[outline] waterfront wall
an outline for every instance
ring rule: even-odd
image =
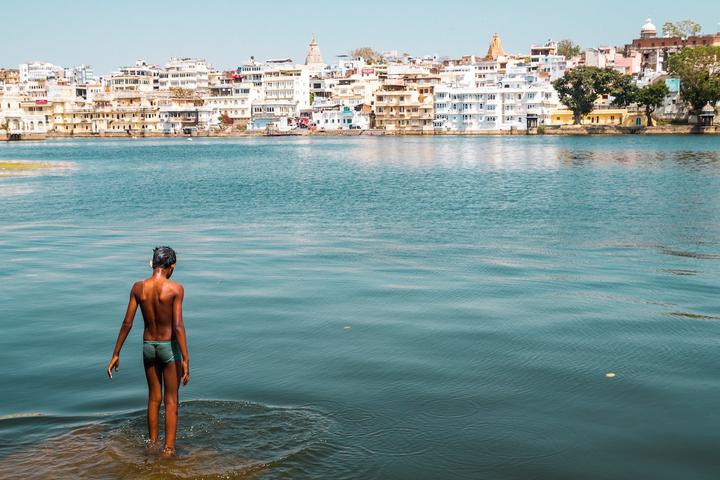
[[[192,135],[178,134],[170,134],[158,132],[139,132],[129,135],[125,132],[87,133],[78,133],[70,135],[59,132],[50,132],[46,134],[29,134],[25,133],[9,135],[5,133],[0,133],[0,140],[42,140],[56,138],[176,138],[192,136],[197,137],[248,137],[271,136],[309,136],[328,137],[351,136],[441,136],[536,135],[561,136],[616,135],[691,135],[705,134],[714,135],[720,134],[720,125],[707,126],[691,125],[664,125],[649,127],[645,127],[605,125],[564,125],[553,127],[545,126],[528,130],[470,131],[389,131],[376,129],[366,130],[313,131],[305,130],[297,130],[285,133],[278,132],[250,131],[210,132],[196,131]]]

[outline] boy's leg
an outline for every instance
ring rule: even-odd
[[[155,362],[144,362],[144,366],[148,387],[148,396],[147,419],[149,438],[151,444],[157,443],[158,437],[158,430],[159,414],[162,398],[162,386],[163,378],[162,371]]]
[[[165,419],[165,438],[164,453],[170,455],[174,453],[175,442],[176,438],[178,410],[178,393],[180,382],[182,375],[182,364],[179,360],[166,363],[163,371],[164,389]]]

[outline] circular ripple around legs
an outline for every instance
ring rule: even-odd
[[[283,471],[306,471],[312,476],[313,462],[305,463],[307,459],[326,457],[329,461],[344,448],[327,443],[332,421],[325,415],[309,408],[281,408],[241,402],[193,401],[181,404],[177,456],[169,459],[162,458],[146,447],[145,412],[138,412],[87,425],[10,455],[0,461],[0,470],[5,478],[71,478],[79,476],[90,479],[100,478],[246,478],[260,475],[264,478],[284,478]]]

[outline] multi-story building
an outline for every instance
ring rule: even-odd
[[[364,104],[371,105],[373,100],[373,94],[380,84],[377,76],[364,76],[360,74],[354,74],[347,78],[338,79],[332,90],[331,99],[339,104],[351,107]]]
[[[159,74],[159,67],[147,64],[144,60],[138,60],[134,66],[121,67],[119,71],[112,74],[109,80],[109,88],[111,92],[150,92],[157,89],[157,85]]]
[[[434,113],[433,92],[435,87],[439,81],[439,77],[402,76],[397,78],[387,78],[374,93],[374,99],[375,127],[390,132],[431,132],[433,128]]]
[[[370,125],[370,117],[371,109],[370,105],[361,104],[353,107],[330,101],[332,102],[318,102],[313,106],[311,127],[321,131],[330,131],[358,129],[363,130],[368,129]]]
[[[307,66],[301,65],[292,66],[283,61],[282,66],[273,67],[263,73],[261,96],[253,105],[252,120],[247,129],[254,130],[264,130],[268,128],[276,128],[280,130],[286,130],[293,127],[302,110],[310,109],[310,86]]]
[[[640,38],[634,40],[629,44],[625,46],[625,56],[628,57],[634,52],[640,53],[641,70],[651,70],[657,72],[662,72],[667,71],[667,60],[669,56],[684,48],[690,48],[698,46],[720,46],[720,33],[690,36],[686,38],[678,37],[658,37],[656,28],[649,17],[641,29]]]
[[[261,97],[261,89],[252,82],[246,81],[240,74],[234,74],[229,78],[225,78],[219,83],[210,87],[208,95],[204,97],[204,104],[210,111],[212,126],[221,124],[220,118],[229,118],[233,125],[239,128],[245,128],[251,120],[253,103]]]
[[[81,98],[72,99],[68,98],[60,99],[53,102],[52,123],[52,130],[65,135],[92,134],[139,135],[157,131],[158,119],[158,113],[157,104],[153,97],[143,92],[133,91],[125,91],[111,94],[99,93],[95,95],[92,101],[87,101]]]
[[[48,103],[46,99],[42,99],[32,100],[25,96],[18,84],[6,84],[0,86],[0,129],[6,129],[9,134],[25,133],[34,134],[45,134],[48,129],[48,118],[47,113]]]
[[[244,80],[251,83],[256,87],[260,88],[262,87],[263,75],[268,66],[259,62],[255,61],[254,57],[251,57],[249,61],[237,68],[237,72]]]
[[[15,69],[10,69],[0,68],[0,85],[5,84],[15,84],[19,83],[19,70]]]
[[[473,79],[472,70],[468,69],[464,78],[454,83],[445,83],[434,88],[435,111],[434,128],[438,131],[456,132],[526,130],[529,117],[539,124],[549,123],[550,113],[558,107],[557,94],[548,80],[538,73],[533,72],[531,64],[516,63],[506,67],[507,71],[496,83],[480,82]]]
[[[174,88],[178,88],[195,91],[203,93],[207,92],[209,87],[209,78],[212,68],[204,59],[178,58],[172,57],[164,69],[159,72],[159,90],[169,90]]]
[[[194,94],[187,95],[184,93],[180,94],[171,92],[167,93],[162,92],[165,94],[158,97],[158,113],[159,117],[158,130],[164,133],[191,133],[201,130],[209,130],[212,126],[213,122],[217,120],[212,118],[212,110],[209,106],[205,105],[202,98]]]
[[[548,42],[543,45],[532,45],[530,56],[530,70],[535,73],[542,79],[554,80],[563,76],[567,66],[567,59],[562,55],[557,55],[557,44],[554,42]]]
[[[44,81],[51,79],[62,78],[64,75],[64,68],[48,62],[33,61],[35,62],[24,63],[19,65],[19,79],[20,83],[23,83],[31,81]]]
[[[65,69],[64,74],[65,78],[69,83],[74,84],[84,84],[92,82],[96,80],[93,69],[90,65],[81,64],[77,66]]]

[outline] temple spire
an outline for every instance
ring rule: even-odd
[[[505,53],[502,47],[500,37],[498,33],[494,33],[489,47],[488,52],[485,58],[487,60],[496,60],[500,56],[504,56]]]
[[[323,61],[319,47],[317,41],[316,36],[313,32],[311,41],[308,48],[305,63],[306,65],[321,64],[323,63]]]

